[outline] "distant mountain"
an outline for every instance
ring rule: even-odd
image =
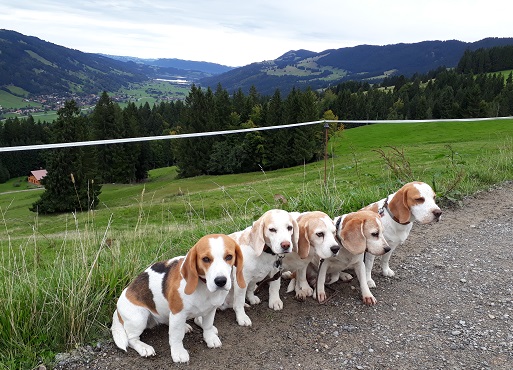
[[[200,61],[194,61],[171,58],[148,59],[126,56],[118,56],[103,54],[102,55],[121,61],[130,61],[147,65],[168,68],[173,68],[186,71],[198,71],[212,75],[221,74],[233,69],[235,67],[231,67],[215,63]]]
[[[309,86],[314,89],[322,88],[349,80],[366,80],[370,82],[381,81],[385,76],[398,75],[410,76],[416,73],[425,73],[441,66],[450,67],[455,67],[465,51],[506,45],[513,45],[513,38],[487,38],[480,41],[469,43],[454,40],[446,41],[427,41],[410,44],[397,44],[381,46],[364,45],[353,47],[327,50],[319,53],[304,50],[290,51],[276,59],[252,64],[231,70],[223,74],[201,79],[199,85],[214,87],[219,83],[231,93],[240,88],[247,93],[253,84],[262,95],[271,95],[278,87],[282,93],[288,93],[293,87],[302,88]]]
[[[174,79],[178,76],[193,81],[213,75],[214,73],[196,70],[186,70],[163,65],[159,66],[118,60],[98,54],[86,53],[76,50],[67,48],[13,31],[0,29],[0,88],[12,94],[22,96],[29,94],[35,95],[72,92],[86,94],[97,94],[102,91],[115,91],[124,86],[154,78]]]
[[[219,82],[229,93],[241,88],[246,94],[253,84],[261,95],[272,95],[277,88],[285,95],[294,87],[318,89],[349,80],[381,81],[384,77],[394,75],[411,75],[417,72],[424,73],[442,66],[455,67],[465,51],[513,44],[513,38],[489,38],[473,43],[457,41],[427,41],[411,44],[398,44],[382,46],[363,45],[354,47],[328,50],[318,53],[305,50],[289,51],[276,59],[252,64],[237,68],[206,62],[199,62],[174,59],[148,59],[87,53],[53,44],[32,36],[27,36],[14,31],[0,29],[0,88],[16,95],[63,93],[97,94],[102,91],[115,91],[130,84],[156,78],[169,79],[181,78],[205,87],[209,86],[214,89]]]

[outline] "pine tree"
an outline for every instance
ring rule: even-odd
[[[33,204],[29,210],[43,214],[94,209],[99,202],[98,197],[101,191],[101,186],[95,177],[96,173],[95,162],[91,161],[90,147],[74,147],[55,149],[48,153],[47,164],[47,176],[43,178],[42,183],[45,187],[45,192],[41,195],[40,199]],[[66,102],[64,107],[58,111],[58,117],[51,128],[54,143],[83,141],[88,139],[85,118],[80,116],[80,110],[75,101],[71,100]]]
[[[94,111],[92,115],[93,135],[94,140],[117,139],[124,137],[124,132],[123,115],[118,105],[112,101],[108,94],[104,91],[95,107]],[[107,145],[101,145],[96,148],[96,156],[98,163],[103,164],[99,168],[99,179],[104,183],[109,183],[116,182],[125,183],[132,177],[131,174],[127,174],[126,164],[128,160],[123,146],[118,144],[109,144]]]

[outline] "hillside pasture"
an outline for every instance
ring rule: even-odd
[[[27,107],[40,107],[42,104],[34,102],[29,102],[25,101],[25,98],[21,97],[23,94],[23,90],[14,87],[10,87],[16,95],[13,94],[5,90],[0,89],[0,106],[7,109]]]

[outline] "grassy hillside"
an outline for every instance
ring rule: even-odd
[[[266,210],[276,207],[299,211],[319,209],[333,216],[357,209],[394,191],[404,182],[415,179],[431,183],[446,202],[513,177],[513,119],[500,121],[378,124],[342,131],[330,140],[326,187],[324,183],[324,162],[320,162],[278,171],[222,176],[206,176],[177,180],[175,168],[153,170],[148,183],[131,185],[111,184],[103,186],[100,205],[96,211],[40,217],[27,210],[39,196],[41,190],[10,193],[21,188],[10,183],[0,187],[0,213],[3,226],[0,230],[0,310],[5,313],[0,319],[0,368],[32,368],[43,358],[47,363],[56,352],[109,335],[108,329],[116,297],[133,276],[151,262],[185,253],[201,235],[213,232],[227,233],[244,228]],[[287,200],[286,205],[275,201],[274,194],[282,194]]]

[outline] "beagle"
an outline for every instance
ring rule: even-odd
[[[336,256],[340,250],[340,246],[336,239],[335,234],[336,230],[334,222],[326,213],[319,211],[311,211],[302,213],[292,212],[297,218],[299,232],[298,251],[285,256],[283,263],[284,270],[291,272],[294,277],[289,284],[287,292],[295,291],[297,300],[303,301],[307,297],[313,295],[313,289],[309,284],[307,278],[307,270],[309,263],[313,262],[316,258],[325,259]]]
[[[409,182],[403,186],[396,192],[377,202],[370,204],[362,209],[369,210],[379,214],[384,227],[384,232],[385,238],[391,250],[382,256],[381,263],[382,275],[390,277],[395,275],[394,271],[389,267],[389,261],[392,254],[396,247],[404,243],[410,232],[414,221],[424,224],[440,220],[442,213],[439,207],[435,202],[436,195],[430,186],[423,182]],[[368,284],[371,288],[376,286],[371,276],[371,273],[374,261],[374,255],[367,252],[365,257],[366,273]]]
[[[367,283],[364,260],[364,256],[366,252],[376,255],[382,255],[390,250],[383,234],[384,230],[382,223],[378,215],[374,212],[361,210],[340,216],[334,218],[337,238],[342,246],[338,255],[320,261],[316,285],[316,293],[318,301],[321,303],[326,300],[326,295],[324,286],[327,274],[332,278],[327,284],[332,284],[340,278],[344,281],[352,280],[352,276],[342,272],[347,269],[354,269],[360,284],[360,288],[364,304],[373,305],[377,303],[377,301],[371,292]]]
[[[237,323],[242,326],[252,326],[251,320],[245,311],[245,298],[252,305],[260,303],[260,298],[254,294],[257,284],[270,276],[275,276],[269,279],[270,290],[274,291],[269,296],[269,308],[280,311],[283,307],[283,303],[279,296],[280,275],[282,268],[281,264],[283,256],[297,249],[299,231],[297,222],[286,210],[273,209],[266,212],[249,227],[244,230],[233,233],[229,235],[240,245],[244,259],[244,279],[248,286],[234,285],[222,308],[232,307],[235,311]]]
[[[237,269],[236,279],[239,286],[245,287],[243,272],[243,257],[240,247],[233,239],[221,234],[213,234],[202,237],[189,251],[186,256],[179,256],[166,261],[155,263],[138,276],[122,293],[117,302],[117,308],[114,312],[111,330],[116,345],[126,351],[127,347],[131,347],[144,357],[155,355],[154,348],[140,340],[140,336],[144,330],[161,323],[169,324],[169,341],[173,362],[189,362],[189,354],[182,344],[185,333],[193,329],[185,321],[194,317],[196,323],[203,329],[203,337],[208,347],[212,348],[221,346],[217,329],[213,324],[216,310],[224,301],[232,285],[231,273],[233,269]]]

